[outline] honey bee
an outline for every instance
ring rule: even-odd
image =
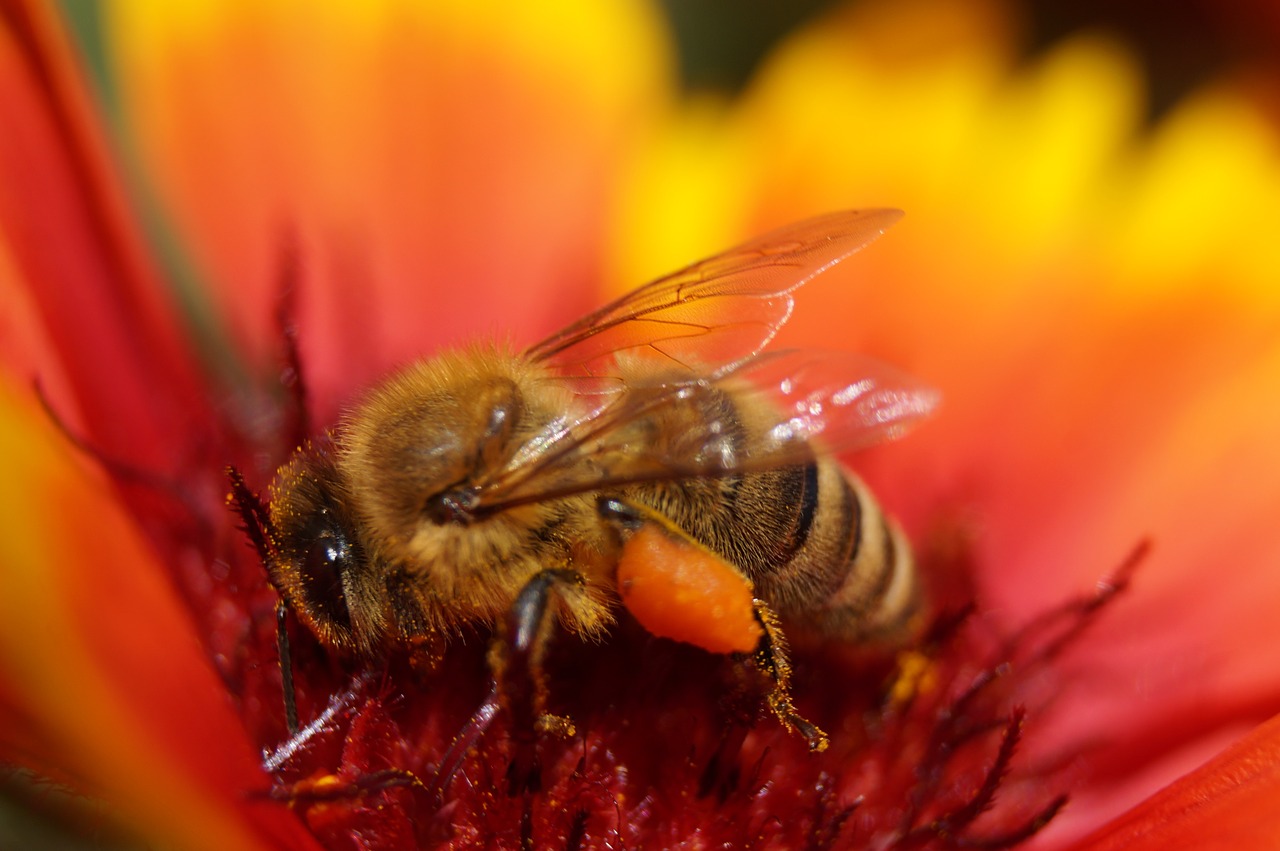
[[[786,629],[852,642],[891,641],[910,633],[922,602],[909,545],[863,484],[831,457],[833,453],[891,438],[933,408],[935,393],[885,365],[851,354],[764,350],[792,313],[794,290],[876,238],[901,215],[893,210],[831,213],[775,231],[641,287],[518,354],[492,345],[462,348],[413,364],[373,388],[321,441],[301,447],[276,473],[265,506],[233,471],[233,501],[240,511],[285,609],[292,611],[327,649],[368,659],[405,649],[431,661],[463,626],[510,624],[507,645],[489,656],[496,673],[517,664],[537,687],[538,718],[545,717],[539,659],[552,627],[592,640],[606,634],[623,609],[651,633],[757,662],[770,683],[767,702],[785,727],[804,736],[814,751],[827,747],[827,735],[797,712],[790,701]]]

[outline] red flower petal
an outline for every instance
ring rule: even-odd
[[[1275,717],[1196,770],[1178,780],[1090,836],[1071,847],[1083,851],[1108,851],[1115,848],[1130,851],[1193,849],[1204,851],[1211,849],[1259,849],[1280,847],[1280,820],[1275,817],[1280,795],[1280,716]]]
[[[10,273],[2,276],[0,292],[6,304],[20,305],[45,330],[43,354],[9,350],[10,363],[36,372],[26,377],[46,381],[61,413],[109,452],[126,452],[132,462],[166,470],[174,464],[179,446],[172,435],[199,433],[207,417],[195,372],[177,333],[179,325],[140,246],[111,172],[102,138],[50,6],[7,0],[0,4],[0,99],[5,108],[5,130],[0,140],[0,232],[5,235]]]

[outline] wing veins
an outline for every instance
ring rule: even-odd
[[[568,416],[531,441],[478,490],[481,509],[490,512],[525,504],[640,483],[702,477],[718,477],[779,467],[894,436],[888,427],[918,418],[909,405],[888,415],[884,425],[865,414],[840,413],[845,403],[835,393],[846,393],[858,375],[832,372],[813,359],[777,360],[763,352],[795,309],[792,292],[869,243],[901,215],[895,210],[837,212],[787,226],[658,279],[607,304],[526,350],[526,356],[551,368],[560,384],[586,404],[580,414]],[[749,381],[762,377],[775,386],[761,388],[760,401],[775,405],[779,418],[758,449],[748,448],[743,455],[714,437],[694,438],[695,452],[678,457],[646,442],[644,421],[665,404],[691,402],[681,393],[731,392],[718,383],[739,373]],[[920,411],[933,405],[918,389],[873,366],[869,379],[890,379]],[[794,365],[800,372],[780,390],[777,380]]]

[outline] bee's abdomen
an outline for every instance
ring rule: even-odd
[[[806,465],[798,479],[798,494],[777,506],[791,517],[793,534],[782,538],[783,552],[774,551],[771,566],[753,573],[762,594],[788,619],[811,626],[820,634],[851,640],[892,640],[908,632],[921,601],[911,552],[901,532],[882,512],[867,488],[835,462],[823,460]]]
[[[893,640],[908,632],[920,601],[911,552],[900,532],[883,514],[867,488],[833,459],[816,458],[804,463],[722,477],[692,477],[635,486],[627,496],[658,510],[688,534],[738,567],[755,585],[757,594],[788,620],[823,635],[852,641]],[[667,408],[651,430],[670,444],[662,450],[673,457],[697,457],[711,444],[706,423],[716,423],[715,444],[730,444],[736,452],[748,457],[761,449],[756,443],[774,418],[719,392],[693,397],[686,408]]]

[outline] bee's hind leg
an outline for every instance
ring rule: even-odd
[[[810,751],[819,752],[826,750],[829,744],[829,738],[823,730],[799,714],[792,703],[790,693],[791,666],[787,654],[787,644],[779,623],[778,617],[764,601],[757,599],[753,602],[755,617],[764,632],[753,656],[756,666],[770,679],[771,687],[766,698],[769,706],[784,727],[790,731],[797,732],[807,740]]]
[[[543,662],[556,622],[556,598],[560,588],[581,583],[581,578],[574,571],[553,569],[539,572],[521,590],[507,615],[504,629],[499,632],[490,650],[489,659],[500,706],[507,713],[511,724],[512,758],[508,771],[508,792],[512,795],[539,791],[541,782],[536,744],[539,732],[552,732],[562,736],[572,736],[575,731],[569,718],[546,713],[547,693]]]
[[[767,703],[787,730],[804,735],[812,751],[825,751],[829,739],[823,731],[796,712],[789,695],[791,672],[785,639],[777,616],[767,603],[755,596],[755,586],[739,568],[691,537],[689,533],[653,509],[612,496],[600,496],[597,505],[602,517],[613,525],[625,544],[617,572],[619,593],[629,612],[652,634],[685,642],[715,653],[731,653],[737,661],[753,660],[755,669],[769,680]]]

